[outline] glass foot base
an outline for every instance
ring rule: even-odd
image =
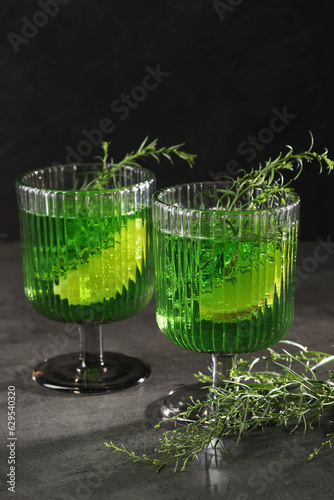
[[[195,384],[193,385],[186,385],[170,393],[163,401],[161,405],[160,410],[163,416],[168,418],[177,417],[177,419],[180,423],[184,422],[184,423],[196,421],[199,416],[196,411],[192,412],[185,418],[182,416],[178,417],[178,415],[188,409],[188,404],[194,401],[206,402],[208,391],[209,390],[204,388],[205,386],[201,384]],[[209,415],[211,407],[208,403],[208,406],[204,408],[200,416]]]
[[[136,358],[118,353],[110,352],[103,353],[104,364],[91,367],[82,367],[78,354],[72,353],[58,356],[39,364],[33,371],[32,377],[34,381],[46,388],[77,393],[94,393],[121,390],[135,385],[144,382],[150,374],[150,370],[149,366]]]

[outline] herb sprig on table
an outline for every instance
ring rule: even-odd
[[[301,428],[304,434],[311,431],[320,424],[324,411],[334,405],[334,373],[330,371],[322,372],[329,364],[334,362],[334,356],[316,351],[308,351],[306,347],[290,341],[281,341],[280,344],[289,344],[300,350],[293,354],[284,349],[280,353],[268,348],[269,355],[261,357],[253,357],[249,360],[239,359],[231,371],[231,378],[224,387],[212,389],[211,384],[211,377],[200,374],[196,377],[211,390],[207,402],[192,401],[185,412],[175,417],[165,418],[155,426],[159,428],[166,422],[173,424],[173,428],[164,432],[151,458],[146,453],[138,455],[122,446],[117,446],[113,441],[105,445],[126,455],[128,461],[150,463],[157,467],[157,472],[167,465],[174,465],[174,470],[184,470],[188,462],[197,458],[198,454],[213,446],[217,446],[226,451],[224,440],[234,438],[236,445],[249,434],[255,431],[264,431],[275,426],[285,428],[290,434]],[[333,432],[328,432],[324,440],[307,458],[311,459],[327,446],[331,446],[334,438],[334,421]],[[212,404],[215,409],[209,418],[200,412]],[[199,419],[193,422],[187,422],[187,417],[193,412],[198,413]],[[184,425],[177,427],[177,423],[184,417]]]
[[[116,163],[113,158],[108,158],[110,142],[103,141],[101,145],[104,155],[96,158],[102,161],[102,168],[99,172],[94,172],[95,176],[94,179],[89,182],[85,182],[81,189],[87,190],[92,189],[100,190],[108,188],[110,181],[115,180],[115,175],[122,166],[130,166],[141,167],[141,161],[149,159],[153,159],[159,163],[162,158],[166,158],[172,165],[176,157],[187,162],[190,167],[193,167],[196,155],[185,152],[182,148],[184,143],[167,147],[158,147],[158,138],[150,142],[147,136],[137,150],[126,154],[124,158]]]
[[[217,209],[222,209],[226,211],[249,209],[254,209],[276,196],[279,196],[292,190],[290,186],[292,182],[298,178],[303,170],[304,162],[309,163],[316,161],[320,168],[320,173],[325,168],[329,174],[334,168],[334,161],[328,158],[328,152],[327,148],[322,154],[312,151],[314,141],[311,133],[311,144],[308,150],[294,155],[292,146],[287,146],[288,151],[284,156],[281,152],[278,157],[274,159],[270,159],[262,165],[260,164],[257,169],[253,169],[249,172],[241,170],[242,175],[235,178],[224,176],[217,179],[223,181],[228,181],[229,185],[225,188],[216,188],[214,191],[217,198]],[[293,172],[293,177],[289,180],[285,182],[284,175],[288,171]]]

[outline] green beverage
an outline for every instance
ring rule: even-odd
[[[76,323],[80,341],[80,352],[60,354],[38,364],[32,372],[32,379],[48,389],[75,392],[101,392],[119,390],[143,382],[150,374],[150,366],[135,357],[112,351],[105,351],[103,345],[103,324],[128,318],[143,309],[152,298],[154,283],[152,239],[152,218],[151,201],[155,186],[155,177],[152,172],[134,165],[115,166],[106,163],[104,158],[103,163],[87,164],[55,165],[23,174],[16,180],[16,190],[19,208],[25,293],[28,300],[37,312],[52,320],[67,323]]]
[[[25,289],[26,296],[36,311],[52,320],[82,324],[101,324],[124,319],[137,313],[147,305],[153,295],[154,279],[152,240],[152,221],[151,198],[154,187],[154,176],[147,170],[124,167],[110,180],[110,186],[103,189],[81,189],[80,187],[93,179],[101,167],[97,165],[74,165],[51,167],[25,174],[17,181],[17,191],[19,206]]]
[[[298,223],[296,219],[298,211],[297,199],[286,200],[292,207],[279,207],[274,209],[250,210],[231,212],[216,210],[214,200],[209,195],[201,196],[207,187],[200,183],[178,186],[162,190],[154,195],[154,212],[156,259],[156,308],[158,327],[171,341],[190,350],[215,354],[233,354],[256,351],[273,345],[285,336],[293,320],[294,300],[294,282]]]
[[[285,247],[284,242],[270,238],[266,241],[246,240],[223,240],[185,237],[161,232],[158,236],[160,250],[157,256],[157,282],[160,283],[157,302],[157,321],[160,329],[169,339],[183,347],[196,351],[212,353],[238,353],[255,351],[272,345],[281,339],[293,318],[294,290],[293,280],[285,278]],[[291,262],[287,272],[294,272]],[[285,300],[281,300],[283,292]]]
[[[101,323],[120,320],[135,314],[148,304],[153,292],[153,268],[150,233],[151,223],[151,210],[147,207],[125,216],[92,216],[72,217],[35,214],[25,210],[20,211],[21,223],[24,228],[23,249],[23,258],[26,294],[33,307],[42,315],[54,320],[69,322],[97,321]]]

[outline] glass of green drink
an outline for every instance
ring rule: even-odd
[[[101,190],[94,189],[93,181],[102,166],[98,164],[85,165],[58,165],[26,173],[17,179],[16,184],[20,221],[25,293],[33,308],[43,316],[55,321],[76,324],[80,335],[81,353],[60,355],[41,363],[33,370],[33,379],[47,388],[76,392],[100,392],[122,389],[145,380],[151,371],[145,363],[131,356],[103,351],[102,324],[122,320],[136,314],[148,304],[153,294],[154,280],[152,241],[152,214],[151,201],[155,186],[155,175],[148,170],[132,166],[122,167],[114,174],[106,188]]]
[[[294,307],[294,287],[299,210],[299,197],[291,191],[275,194],[254,209],[251,202],[246,206],[240,201],[241,208],[230,211],[224,209],[224,203],[217,205],[222,189],[230,188],[227,182],[201,182],[164,188],[153,195],[153,217],[155,244],[156,276],[156,315],[159,329],[173,342],[189,350],[211,354],[212,358],[213,387],[228,379],[234,356],[238,354],[259,351],[275,344],[287,334],[293,319]],[[170,394],[162,404],[162,413],[169,418],[185,410],[190,396],[203,401],[203,390],[194,385],[184,387]]]

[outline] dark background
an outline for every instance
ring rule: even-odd
[[[196,166],[191,172],[185,163],[146,165],[156,171],[159,187],[192,180],[209,179],[224,172],[231,173],[231,161],[247,169],[278,154],[288,143],[298,152],[308,148],[310,141],[308,130],[313,132],[316,150],[322,152],[325,146],[334,157],[333,40],[334,5],[331,1],[231,0],[216,2],[201,0],[150,1],[102,0],[61,0],[61,5],[54,0],[1,0],[0,10],[2,31],[0,55],[1,138],[0,147],[1,182],[0,240],[19,239],[14,182],[16,176],[28,170],[70,160],[69,147],[87,162],[101,152],[96,145],[90,155],[84,132],[99,128],[102,120],[111,119],[114,130],[103,138],[112,141],[112,155],[117,161],[127,152],[137,148],[145,136],[158,139],[161,146],[185,142],[187,150],[198,155]],[[316,165],[308,166],[294,186],[302,200],[301,239],[327,238],[332,229],[334,176],[318,176]],[[158,67],[165,75],[155,89],[148,90],[146,97],[139,88],[148,72],[147,66],[154,70]],[[281,131],[267,132],[276,110],[289,115]],[[116,99],[122,100],[125,93],[131,96],[131,107],[121,112]],[[249,137],[256,137],[261,151],[249,152]],[[37,14],[43,11],[42,5],[53,14]]]

